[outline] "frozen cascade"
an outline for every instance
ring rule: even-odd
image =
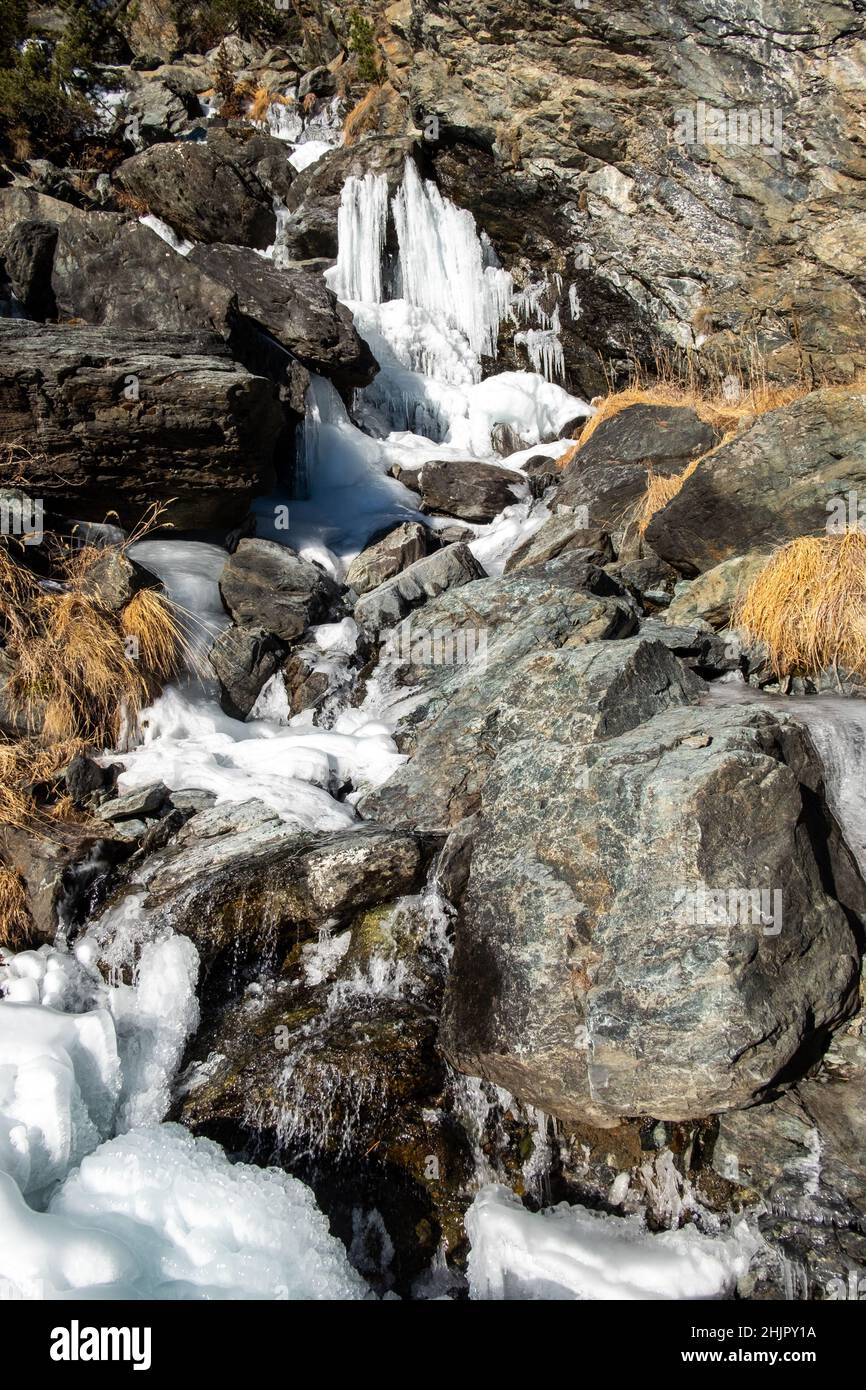
[[[382,263],[388,211],[388,182],[383,176],[367,173],[363,178],[349,177],[344,184],[338,216],[338,260],[334,270],[325,274],[329,286],[341,301],[358,301],[377,304],[383,299]]]

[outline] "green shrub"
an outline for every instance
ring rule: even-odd
[[[349,19],[348,42],[349,51],[353,53],[357,60],[358,77],[366,83],[378,83],[381,79],[381,72],[378,60],[378,52],[372,23],[356,10],[352,10]]]

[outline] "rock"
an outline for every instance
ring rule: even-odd
[[[774,1283],[783,1290],[790,1282],[792,1264],[796,1273],[798,1298],[839,1300],[859,1297],[866,1271],[866,1241],[862,1233],[862,1214],[866,1200],[866,1168],[864,1164],[864,1077],[866,1073],[866,1042],[861,1038],[837,1034],[817,1073],[772,1103],[721,1115],[712,1155],[713,1169],[735,1187],[737,1199],[754,1202],[758,1197],[765,1207],[760,1217],[760,1232],[780,1257]]]
[[[3,863],[18,876],[24,886],[26,907],[31,923],[35,944],[54,943],[70,900],[70,871],[74,869],[83,877],[84,865],[105,846],[93,833],[82,833],[80,827],[55,822],[43,827],[40,834],[6,825],[0,826],[0,849]]]
[[[565,552],[579,550],[603,565],[613,560],[614,554],[609,535],[601,530],[586,530],[573,514],[566,512],[552,517],[530,536],[516,546],[509,557],[505,567],[506,574],[541,565]]]
[[[428,551],[429,532],[418,523],[403,523],[369,545],[350,563],[344,582],[359,595],[366,594],[400,573],[415,562],[424,558]]]
[[[76,805],[84,805],[94,793],[110,792],[114,789],[118,773],[118,765],[103,767],[85,753],[76,753],[64,773],[64,783],[67,794]]]
[[[264,686],[280,668],[287,654],[286,644],[262,627],[233,625],[222,630],[207,656],[220,684],[220,701],[225,712],[234,718],[243,720],[248,716]]]
[[[214,792],[207,790],[191,788],[172,791],[170,797],[172,807],[192,814],[196,814],[213,806],[216,800],[216,796]]]
[[[237,624],[260,628],[285,642],[289,642],[301,635],[310,625],[323,620],[339,596],[339,588],[329,576],[309,561],[302,559],[291,548],[266,540],[247,538],[240,541],[234,553],[227,561],[220,578],[220,591],[225,605]]]
[[[685,708],[689,687],[675,684],[676,659],[655,644],[631,641],[531,658],[520,671],[523,700],[500,701],[495,761],[481,791],[469,882],[460,910],[440,1042],[454,1064],[559,1117],[605,1125],[629,1115],[676,1121],[746,1106],[788,1077],[804,1071],[855,1006],[860,953],[851,923],[865,892],[840,832],[820,800],[822,769],[804,730],[763,710],[740,707]],[[728,919],[712,925],[697,893],[718,891]],[[764,923],[755,909],[727,896],[761,888],[768,893]],[[550,683],[565,675],[565,661],[573,668],[567,719]],[[537,715],[545,687],[526,700],[546,659],[548,705],[560,718]]]
[[[99,808],[99,815],[102,820],[117,821],[141,819],[158,815],[169,798],[168,788],[160,782],[133,789],[101,804]]]
[[[266,492],[272,481],[272,455],[282,427],[282,415],[271,384],[232,362],[216,340],[113,332],[92,328],[67,328],[0,319],[0,403],[3,443],[30,447],[39,442],[27,465],[33,493],[83,519],[101,520],[113,509],[124,527],[135,526],[153,501],[175,499],[166,519],[195,528],[233,523],[255,493]]]
[[[141,589],[160,586],[160,579],[121,550],[106,550],[88,568],[80,586],[80,591],[108,612],[120,612]]]
[[[377,632],[400,621],[408,613],[447,589],[460,586],[485,577],[485,573],[466,545],[459,544],[446,547],[411,565],[394,578],[363,596],[355,606],[354,617],[359,626],[369,632]]]
[[[335,260],[338,250],[337,223],[342,190],[347,177],[363,177],[368,173],[382,173],[387,176],[390,190],[394,192],[400,184],[406,159],[412,155],[415,147],[411,140],[370,138],[352,146],[344,146],[334,149],[297,176],[290,189],[286,201],[290,214],[284,234],[289,255],[300,260],[319,257]]]
[[[718,442],[719,433],[703,421],[689,407],[636,404],[603,421],[562,470],[556,498],[558,505],[587,508],[590,526],[619,530],[646,490],[648,469],[664,476],[680,473],[692,459],[704,454]]]
[[[707,624],[699,620],[695,623],[675,625],[665,620],[650,617],[641,624],[641,635],[648,640],[659,641],[690,667],[707,679],[713,679],[724,673],[739,670],[741,666],[741,643],[733,634],[726,637],[724,633],[717,633]]]
[[[496,661],[465,671],[450,699],[434,703],[432,717],[423,724],[412,760],[398,769],[385,784],[361,797],[357,807],[365,817],[426,832],[441,833],[478,810],[486,778],[504,746],[516,740],[536,739],[583,745],[639,723],[650,714],[694,697],[704,685],[658,642],[587,640],[580,615],[599,640],[613,634],[625,620],[615,601],[595,600],[582,594],[565,624],[559,614],[551,617],[570,633],[559,632],[560,650],[545,648],[543,627],[525,632],[521,648],[496,652]],[[607,630],[595,626],[601,619]]]
[[[256,333],[263,331],[310,370],[326,375],[342,388],[360,387],[369,383],[379,368],[370,350],[354,328],[351,312],[337,301],[320,274],[301,268],[279,269],[247,247],[228,245],[197,245],[190,254],[189,261],[236,296],[239,309]]]
[[[714,628],[724,628],[729,626],[734,605],[744,594],[766,565],[769,558],[769,551],[758,550],[727,560],[698,576],[673,598],[666,612],[666,621],[684,626],[696,620],[707,622]]]
[[[678,495],[650,520],[646,539],[663,558],[687,575],[704,572],[734,557],[775,546],[802,535],[821,533],[847,501],[849,490],[866,496],[866,398],[860,394],[830,387],[763,415],[716,452],[687,479]]]
[[[676,571],[657,556],[650,553],[640,558],[620,561],[606,566],[606,572],[620,583],[641,602],[644,608],[654,610],[668,607],[679,578]]]
[[[274,194],[286,200],[294,172],[279,141],[248,128],[244,133],[226,130],[210,132],[207,142],[189,141],[155,146],[124,161],[114,175],[124,189],[183,236],[195,241],[246,246],[264,249],[273,244],[277,230],[273,202]],[[278,154],[281,173],[276,176]]]
[[[51,285],[51,274],[58,234],[57,227],[51,223],[34,218],[20,221],[4,236],[0,245],[0,254],[12,290],[28,318],[42,320],[52,317],[57,310]]]
[[[171,0],[139,0],[136,5],[121,12],[121,23],[133,54],[149,58],[155,57],[164,61],[171,59],[183,46],[176,19],[176,8]]]
[[[222,829],[213,812],[200,813],[189,820],[172,844],[150,856],[136,872],[136,881],[146,890],[142,908],[152,923],[164,922],[195,940],[206,962],[230,948],[243,952],[273,947],[279,938],[290,944],[311,935],[321,924],[342,922],[361,910],[415,889],[424,865],[423,851],[414,835],[371,825],[319,833],[299,832],[258,803],[245,804],[246,819]],[[106,933],[111,930],[111,910],[102,919]],[[232,820],[238,808],[228,807]]]
[[[462,461],[436,460],[422,465],[412,485],[421,491],[422,509],[428,512],[453,516],[469,522],[482,523],[492,521],[504,508],[527,496],[527,482],[518,471],[472,460]]]
[[[131,84],[123,103],[121,120],[123,129],[129,128],[134,147],[147,146],[178,139],[188,132],[196,118],[203,119],[204,112],[195,92],[191,91],[187,84],[178,81],[169,66],[144,78],[131,70],[123,75]]]
[[[558,485],[561,475],[557,460],[546,455],[536,455],[527,460],[522,466],[521,470],[528,478],[533,494],[537,497],[541,497],[549,487]]]

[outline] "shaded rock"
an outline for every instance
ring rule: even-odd
[[[93,759],[83,753],[77,753],[64,772],[64,783],[67,793],[76,805],[83,805],[93,793],[103,792],[116,779],[116,770],[104,768]]]
[[[710,679],[731,671],[739,670],[741,665],[741,644],[735,636],[716,632],[706,624],[700,621],[690,624],[673,624],[664,619],[648,618],[641,625],[641,635],[648,640],[659,641],[701,676]]]
[[[256,803],[246,807],[248,819],[222,829],[211,811],[192,817],[170,846],[147,858],[136,877],[146,891],[144,908],[151,920],[163,920],[193,938],[207,961],[236,944],[244,951],[272,946],[279,937],[292,941],[308,936],[325,921],[340,921],[365,908],[413,890],[423,869],[424,855],[414,835],[373,826],[360,826],[332,832],[300,833]]]
[[[601,566],[613,561],[614,555],[610,537],[605,531],[584,529],[573,514],[565,512],[553,516],[528,538],[517,545],[509,557],[505,567],[506,574],[541,565],[565,552],[576,550],[585,552]]]
[[[679,577],[674,569],[655,555],[649,554],[640,558],[625,560],[606,566],[606,572],[625,587],[646,608],[652,610],[668,607]]]
[[[13,226],[0,243],[0,250],[6,274],[14,294],[28,318],[42,320],[52,317],[57,310],[51,285],[51,274],[58,234],[57,227],[51,223],[37,219],[25,219]]]
[[[244,133],[226,130],[210,132],[207,142],[190,141],[156,146],[126,160],[114,174],[123,188],[184,236],[196,241],[228,243],[265,249],[275,241],[276,220],[273,208],[274,194],[286,199],[294,172],[279,141],[251,130]]]
[[[662,557],[686,574],[710,570],[724,561],[758,550],[767,549],[803,535],[821,533],[836,514],[833,503],[846,503],[849,490],[866,496],[866,397],[837,388],[819,391],[764,415],[701,464],[672,501],[651,519],[645,538]]]
[[[232,245],[197,245],[187,259],[236,296],[240,313],[308,368],[329,377],[342,387],[359,387],[370,383],[378,368],[369,348],[356,332],[350,311],[338,302],[318,273],[299,267],[279,269],[247,247]],[[236,325],[235,333],[247,331]]]
[[[279,669],[286,656],[287,650],[286,644],[262,627],[232,625],[223,630],[216,639],[208,655],[209,661],[220,682],[220,702],[225,712],[235,719],[246,719],[264,686]]]
[[[415,562],[425,557],[428,550],[428,531],[418,523],[405,523],[396,527],[386,535],[366,547],[351,563],[345,577],[346,585],[360,595],[365,594],[398,574]]]
[[[336,258],[338,250],[337,222],[342,190],[346,179],[353,176],[362,178],[368,173],[384,173],[387,177],[392,193],[401,183],[405,161],[414,151],[414,142],[406,139],[369,138],[355,145],[336,148],[298,175],[285,198],[290,214],[284,234],[289,255],[301,260],[315,257]]]
[[[266,491],[273,478],[272,457],[283,419],[272,384],[234,363],[216,340],[111,332],[0,320],[0,437],[4,443],[37,447],[28,464],[32,492],[84,519],[102,520],[113,509],[127,529],[137,523],[153,501],[175,499],[166,519],[196,528],[234,523],[255,492]]]
[[[290,548],[271,541],[244,537],[227,561],[220,578],[220,591],[225,605],[236,623],[262,629],[286,643],[298,637],[312,624],[322,620],[339,596],[339,589],[333,580],[315,565],[301,558]]]
[[[355,606],[354,618],[364,630],[376,632],[398,622],[408,613],[447,589],[460,586],[485,577],[485,573],[466,545],[459,544],[446,547],[414,563],[391,580],[366,594]]]
[[[587,508],[590,526],[619,530],[646,490],[648,469],[664,476],[680,473],[692,459],[705,453],[717,443],[721,435],[687,407],[636,404],[628,407],[603,422],[561,471],[559,488],[556,496],[558,504]]]
[[[478,523],[490,522],[504,509],[527,495],[527,483],[519,472],[472,460],[460,461],[437,460],[421,465],[412,486],[420,490],[423,511],[459,517],[463,520]]]
[[[461,908],[447,993],[441,1042],[453,1063],[556,1115],[603,1125],[626,1115],[681,1120],[744,1106],[787,1076],[806,1069],[855,1005],[860,952],[849,914],[860,911],[864,890],[839,829],[819,800],[823,771],[805,731],[760,709],[684,709],[684,685],[660,702],[661,684],[641,662],[659,662],[660,646],[633,641],[556,654],[556,663],[586,664],[572,688],[572,709],[554,726],[526,718],[524,697],[520,730],[500,750],[482,790],[469,882]],[[764,919],[735,895],[760,888],[782,893]],[[724,920],[708,920],[693,894],[720,891]],[[598,660],[607,668],[607,695],[590,697]],[[619,682],[640,678],[631,692]]]

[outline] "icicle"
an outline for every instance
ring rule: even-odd
[[[336,267],[326,275],[329,286],[342,302],[381,303],[383,298],[382,260],[386,231],[388,204],[388,185],[386,176],[369,173],[362,179],[352,176],[344,183],[338,217],[338,259]]]

